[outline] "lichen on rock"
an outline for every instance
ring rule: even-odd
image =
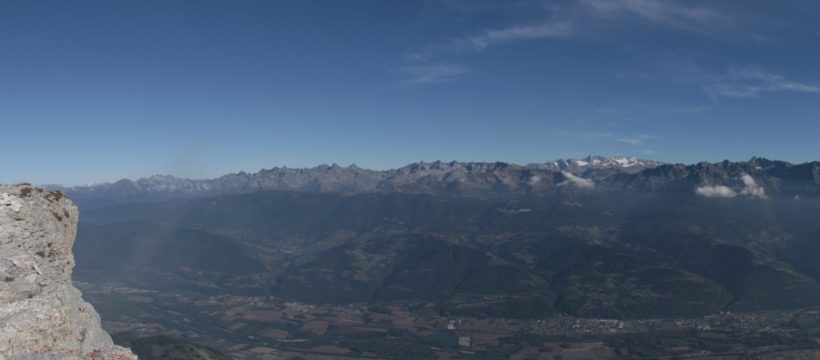
[[[62,195],[22,184],[13,186],[0,186],[0,360],[55,359],[87,359],[104,360],[137,359],[129,350],[114,345],[109,335],[102,329],[99,316],[90,304],[83,300],[81,294],[71,283],[71,273],[74,266],[72,248],[76,233],[79,213],[77,207]]]

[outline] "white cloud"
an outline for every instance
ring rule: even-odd
[[[744,187],[738,191],[732,189],[723,185],[706,185],[697,187],[695,191],[697,195],[708,197],[733,198],[739,196],[753,197],[763,199],[767,198],[764,188],[756,183],[753,177],[743,172],[740,177]]]
[[[739,195],[735,191],[726,186],[720,185],[714,186],[703,186],[696,188],[696,193],[701,196],[710,197],[733,198]]]
[[[469,72],[468,68],[457,65],[449,64],[423,64],[425,65],[407,66],[400,70],[409,77],[402,82],[402,86],[408,86],[430,84],[441,83],[451,81]]]
[[[753,177],[745,173],[741,175],[741,179],[745,186],[741,191],[740,194],[746,196],[761,198],[767,198],[764,188],[756,183]]]
[[[590,189],[594,188],[594,182],[588,179],[585,179],[574,175],[574,174],[564,171],[561,172],[565,179],[566,180],[558,184],[558,186],[564,186],[572,184],[582,189]]]

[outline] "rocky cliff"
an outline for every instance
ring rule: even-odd
[[[71,273],[75,263],[72,251],[78,220],[78,211],[76,206],[59,192],[49,192],[26,185],[0,186],[0,360],[51,359],[137,359],[130,351],[114,345],[109,335],[101,328],[99,316],[90,304],[83,300],[79,291],[71,283]]]

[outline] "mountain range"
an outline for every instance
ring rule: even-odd
[[[820,162],[799,164],[756,158],[741,162],[698,163],[690,165],[665,163],[628,157],[611,157],[589,156],[582,159],[559,160],[542,163],[521,165],[499,162],[418,162],[400,168],[380,171],[364,169],[354,165],[342,167],[337,164],[298,169],[278,167],[253,173],[240,172],[205,180],[194,180],[165,175],[157,175],[135,181],[124,179],[116,182],[66,188],[52,186],[66,192],[80,205],[102,205],[120,202],[149,201],[168,199],[247,193],[267,190],[358,193],[371,192],[393,192],[443,194],[459,194],[469,196],[493,196],[501,194],[519,194],[540,193],[569,185],[586,188],[690,192],[698,191],[705,196],[735,196],[742,195],[748,181],[761,194],[787,197],[820,195]]]
[[[80,206],[82,214],[76,246],[77,278],[88,282],[118,282],[142,288],[210,294],[262,295],[315,303],[352,303],[431,302],[441,314],[501,317],[536,318],[554,313],[615,318],[697,316],[725,310],[750,311],[805,307],[820,304],[820,224],[820,162],[799,164],[756,158],[741,162],[666,164],[629,158],[590,158],[525,165],[501,163],[418,163],[383,172],[354,167],[322,166],[310,169],[275,168],[252,174],[231,174],[210,181],[159,177],[65,190]]]

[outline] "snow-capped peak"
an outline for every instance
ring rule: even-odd
[[[623,156],[604,157],[600,156],[589,156],[579,159],[565,159],[557,160],[545,163],[544,167],[560,171],[583,171],[589,169],[614,169],[632,172],[661,165],[662,163],[656,161],[640,159],[635,157]]]

